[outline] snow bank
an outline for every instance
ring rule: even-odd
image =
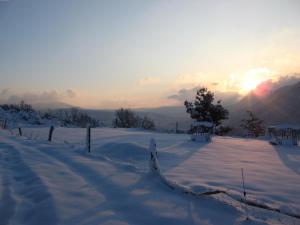
[[[136,162],[141,161],[145,162],[148,158],[148,152],[146,148],[135,143],[107,143],[96,149],[96,151],[112,159],[116,159],[120,160]]]
[[[36,140],[12,136],[6,131],[0,131],[0,224],[29,224],[33,225],[44,224],[178,224],[213,224],[217,225],[248,224],[298,224],[299,220],[264,210],[249,209],[251,221],[245,221],[245,208],[223,197],[219,199],[201,198],[174,193],[156,177],[142,168],[148,166],[149,150],[149,140],[154,137],[159,147],[158,157],[162,174],[168,179],[195,192],[203,190],[203,188],[222,189],[238,195],[242,194],[240,168],[244,168],[247,194],[249,198],[281,208],[298,212],[300,201],[300,153],[299,148],[288,149],[269,145],[266,141],[232,138],[213,138],[212,143],[197,143],[190,141],[188,135],[168,134],[122,129],[92,129],[92,154],[86,154],[84,146],[85,129],[65,128],[55,128],[53,143],[48,143],[44,137],[48,130],[43,128],[30,130]]]

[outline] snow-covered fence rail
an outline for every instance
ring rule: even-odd
[[[149,150],[150,155],[149,162],[149,167],[151,172],[158,176],[161,181],[167,186],[173,190],[175,190],[185,194],[187,194],[198,197],[205,196],[211,196],[219,194],[223,194],[229,197],[233,200],[238,202],[249,206],[267,210],[275,212],[289,216],[295,218],[300,219],[300,215],[293,213],[281,210],[282,209],[275,208],[265,204],[244,198],[240,196],[232,194],[224,190],[217,190],[210,189],[206,191],[202,192],[196,192],[175,182],[170,180],[164,176],[161,172],[158,159],[158,153],[156,143],[154,139],[150,139]]]
[[[18,126],[15,127],[10,129],[11,134],[18,136],[21,136],[28,139],[37,140],[47,140],[47,133],[49,132],[45,132],[47,128],[30,128]]]
[[[68,144],[74,146],[85,146],[86,133],[86,129],[78,128],[67,128],[55,127],[53,131],[52,130],[52,135],[50,139],[51,143],[58,144]],[[25,138],[33,140],[42,141],[49,141],[49,135],[51,127],[47,126],[48,127],[19,127],[21,128],[22,136]],[[20,136],[19,129],[18,125],[17,127],[13,128],[12,131],[14,135]]]
[[[268,127],[268,131],[270,138],[270,142],[271,144],[280,145],[285,145],[296,146],[300,140],[300,127],[295,125],[287,124],[279,124],[281,125],[276,125]]]
[[[13,135],[20,136],[27,139],[39,141],[49,141],[54,144],[65,144],[69,145],[73,147],[79,147],[84,149],[89,153],[94,146],[98,146],[102,144],[103,139],[99,139],[99,134],[103,136],[103,132],[101,129],[83,128],[74,128],[56,127],[50,128],[52,127],[22,127],[16,126],[10,130]],[[93,130],[94,135],[91,135]]]
[[[199,132],[195,132],[197,133],[193,133],[191,137],[192,140],[198,142],[210,142],[211,140],[211,134],[209,133]]]

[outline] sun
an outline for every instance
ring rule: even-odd
[[[243,80],[242,85],[242,90],[246,92],[248,92],[255,89],[261,82],[260,80],[253,78],[247,78]]]
[[[251,69],[247,71],[242,79],[241,84],[241,92],[248,93],[248,92],[253,90],[257,88],[256,87],[264,81],[268,79],[270,72],[271,71],[266,68],[258,68],[254,69]]]

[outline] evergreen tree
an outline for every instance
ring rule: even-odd
[[[245,119],[242,120],[241,127],[245,129],[251,137],[252,136],[257,137],[261,135],[264,135],[265,131],[265,129],[263,125],[263,121],[256,117],[253,112],[249,111],[247,111],[249,118]]]
[[[210,91],[206,88],[200,88],[197,92],[194,103],[186,101],[185,100],[184,104],[186,108],[186,112],[189,113],[192,119],[196,119],[198,121],[207,121],[211,122],[216,126],[220,125],[222,121],[223,120],[228,119],[228,110],[223,107],[220,100],[215,103],[214,102],[214,93]]]

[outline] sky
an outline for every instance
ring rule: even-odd
[[[0,0],[0,95],[2,99],[14,99],[25,98],[37,101],[60,101],[87,108],[148,107],[182,104],[176,98],[169,98],[183,90],[193,89],[200,86],[205,86],[217,92],[245,94],[261,82],[270,79],[275,80],[282,76],[300,73],[300,0],[280,0],[199,1],[113,0],[109,1],[93,0]]]

